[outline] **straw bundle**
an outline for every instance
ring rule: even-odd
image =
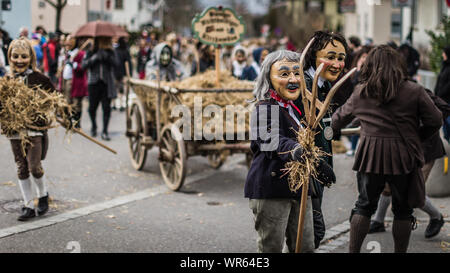
[[[201,109],[202,113],[207,106],[215,105],[221,108],[223,116],[223,131],[225,135],[227,128],[234,128],[233,133],[243,132],[248,133],[249,129],[249,120],[251,109],[251,104],[246,101],[253,99],[252,91],[254,83],[250,81],[241,81],[232,76],[230,72],[226,71],[221,71],[220,88],[224,92],[184,92],[188,90],[206,90],[216,88],[215,71],[207,71],[207,72],[191,77],[179,82],[160,82],[160,86],[167,86],[175,88],[180,91],[176,94],[163,93],[161,97],[161,122],[163,125],[174,122],[179,117],[171,118],[171,110],[176,106],[182,104],[191,110],[192,124],[191,132],[194,132],[193,128],[194,124],[194,114],[202,114],[200,113],[194,113],[195,99],[201,97],[202,101]],[[157,99],[157,93],[148,90],[148,87],[141,86],[137,86],[133,89],[143,103],[144,102],[147,109],[147,120],[151,122],[156,121],[156,114],[155,114]],[[212,122],[207,123],[215,117],[202,117],[202,126],[197,126],[197,128],[203,128],[214,133],[215,127],[209,128]],[[234,106],[236,115],[230,120],[226,119],[226,106]],[[248,92],[233,92],[233,90],[248,90]],[[245,116],[245,121],[238,119],[239,116]],[[241,108],[236,106],[244,106]]]
[[[292,161],[285,164],[285,167],[282,171],[284,172],[283,176],[288,174],[288,181],[289,187],[292,192],[297,192],[302,186],[309,182],[310,177],[317,178],[318,174],[316,168],[319,162],[321,157],[328,155],[328,154],[321,150],[319,147],[315,146],[314,139],[316,133],[308,128],[300,129],[297,133],[297,139],[298,143],[302,146],[304,152],[303,152],[301,161]]]
[[[210,88],[233,89],[253,89],[254,85],[253,81],[247,81],[239,80],[232,76],[231,72],[224,70],[220,71],[220,82],[219,80],[220,87],[216,86],[216,70],[209,70],[205,72],[185,79],[179,82],[161,82],[161,85],[165,85],[173,87],[179,89],[205,89]]]
[[[62,94],[54,92],[50,93],[38,87],[30,88],[19,79],[5,77],[0,79],[0,102],[2,106],[0,113],[0,119],[2,134],[11,137],[18,134],[22,142],[22,150],[25,155],[25,145],[29,143],[27,132],[28,129],[41,131],[56,127],[56,114],[60,115],[63,120],[67,120],[67,113],[70,113],[70,107]],[[64,109],[67,109],[65,113]]]

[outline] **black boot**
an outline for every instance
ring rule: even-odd
[[[410,220],[398,220],[394,218],[394,219],[392,227],[392,233],[394,241],[394,245],[395,253],[406,253],[408,248],[411,232],[413,230],[417,228],[416,219],[412,216]]]
[[[27,221],[35,217],[36,216],[35,211],[36,210],[26,207],[22,207],[22,212],[20,216],[18,217],[18,221]]]
[[[49,207],[49,201],[48,203],[49,196],[47,192],[47,195],[43,197],[39,198],[38,206],[37,211],[39,216],[41,216],[45,214],[48,211]]]
[[[441,215],[440,219],[431,219],[426,229],[425,234],[425,238],[430,238],[435,236],[439,233],[441,229],[444,224],[444,222],[442,214]]]
[[[368,232],[370,224],[370,218],[362,215],[357,214],[353,214],[351,218],[350,227],[350,236],[349,249],[349,253],[360,253],[361,247],[366,236]]]
[[[384,225],[385,224],[380,222],[372,220],[370,224],[369,232],[368,232],[369,234],[381,232],[385,232],[386,230]]]
[[[111,140],[107,132],[103,132],[101,135],[101,138],[106,141],[110,141]]]

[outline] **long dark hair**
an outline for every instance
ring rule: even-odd
[[[345,38],[341,34],[332,32],[324,31],[316,31],[311,38],[315,38],[315,39],[310,48],[306,54],[305,59],[304,69],[306,70],[310,67],[316,68],[316,56],[317,52],[323,49],[331,42],[335,47],[334,41],[339,41],[344,47],[347,55],[349,51],[348,45]]]
[[[387,103],[393,99],[397,94],[399,88],[403,81],[407,79],[406,66],[404,61],[398,52],[388,45],[381,45],[374,48],[369,54],[361,69],[360,82],[362,86],[361,92],[361,96],[368,98],[368,97],[376,99],[380,104]]]

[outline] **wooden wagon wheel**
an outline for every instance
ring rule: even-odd
[[[159,158],[160,163],[159,163],[161,172],[164,180],[167,186],[171,189],[175,191],[179,190],[182,187],[186,173],[186,159],[187,155],[186,153],[184,140],[182,139],[182,135],[177,127],[172,125],[173,124],[168,124],[162,129],[160,137],[159,149],[160,153]]]
[[[211,167],[215,169],[219,169],[223,164],[226,160],[226,158],[224,159],[221,155],[220,153],[212,153],[207,155],[207,158]]]
[[[134,102],[129,110],[127,121],[127,134],[129,142],[129,146],[130,156],[133,167],[137,170],[142,170],[146,160],[147,152],[147,148],[143,142],[144,137],[147,131],[147,123],[144,108],[141,103]]]

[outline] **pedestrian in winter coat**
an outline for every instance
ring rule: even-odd
[[[103,140],[109,141],[108,127],[111,113],[111,101],[117,97],[117,92],[114,81],[114,69],[117,65],[115,54],[112,48],[112,39],[108,37],[98,37],[95,40],[93,49],[87,52],[82,62],[82,68],[87,70],[88,78],[89,106],[89,113],[92,125],[91,130],[91,134],[93,137],[97,136],[97,130],[96,115],[97,109],[100,103],[102,104],[103,116],[103,128],[101,136]]]
[[[446,46],[443,51],[443,61],[441,70],[434,90],[436,95],[441,98],[445,101],[450,105],[450,52],[450,46]],[[444,134],[444,138],[450,143],[450,116],[445,121],[443,127]]]
[[[394,220],[392,230],[394,240],[395,252],[406,252],[414,220],[413,214],[413,206],[409,199],[409,192],[410,182],[420,180],[418,183],[424,183],[419,169],[424,165],[424,156],[422,146],[422,141],[432,136],[442,126],[442,115],[422,86],[408,80],[406,66],[398,52],[387,45],[381,45],[371,51],[362,67],[360,78],[360,83],[346,103],[333,114],[332,125],[335,131],[339,130],[352,121],[356,116],[361,122],[360,144],[355,156],[353,170],[357,172],[357,176],[359,196],[350,218],[350,237],[349,252],[354,253],[360,252],[361,247],[370,225],[370,218],[377,208],[378,200],[387,182],[392,190]]]
[[[115,80],[117,91],[118,97],[116,100],[114,107],[120,109],[121,112],[125,109],[124,90],[124,80],[127,75],[126,72],[126,64],[128,64],[128,72],[131,73],[132,69],[131,57],[127,43],[124,37],[120,37],[118,41],[118,46],[115,50],[117,61],[117,66],[115,70]]]

